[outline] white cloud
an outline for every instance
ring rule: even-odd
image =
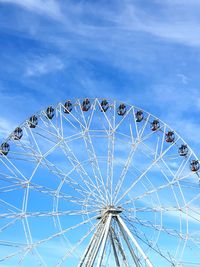
[[[154,103],[156,106],[160,106],[161,108],[166,105],[166,107],[170,107],[170,111],[174,110],[174,112],[173,116],[177,114],[179,112],[183,112],[188,111],[191,106],[191,102],[193,106],[193,112],[196,111],[200,112],[200,105],[198,105],[198,99],[200,102],[200,99],[199,90],[194,88],[188,88],[188,90],[185,90],[179,87],[175,88],[176,85],[172,86],[167,84],[163,82],[163,84],[154,84],[154,85],[150,93],[151,93],[153,100],[154,98]]]
[[[148,20],[147,19],[147,23],[143,24],[140,25],[140,29],[160,37],[171,39],[173,41],[185,44],[186,45],[199,46],[200,44],[200,30],[198,24],[198,23],[193,22],[193,23],[172,21],[173,22],[167,21],[163,22],[159,22]]]
[[[188,84],[188,77],[185,75],[181,73],[179,73],[178,72],[177,77],[181,80],[182,84]]]
[[[60,8],[58,4],[58,1],[52,0],[11,0],[0,0],[0,3],[14,4],[26,9],[26,10],[50,17],[58,20],[62,19],[62,14]]]
[[[195,0],[189,0],[191,1],[185,0],[164,0],[166,1],[158,0],[154,0],[155,2],[159,4],[163,4],[167,6],[171,5],[172,7],[179,6],[192,7],[196,7],[200,6],[200,2]]]
[[[13,125],[8,119],[1,117],[0,118],[0,137],[1,139],[6,137],[11,133],[13,129]]]
[[[64,67],[64,63],[57,57],[52,55],[44,58],[42,57],[38,57],[32,60],[29,60],[27,63],[25,71],[25,76],[30,76],[28,77],[34,76],[38,76],[43,75],[57,71],[62,70]]]
[[[111,17],[112,20],[115,21],[118,26],[124,29],[131,31],[142,31],[159,37],[168,39],[170,41],[181,43],[185,45],[198,46],[200,45],[200,37],[199,18],[198,14],[199,12],[200,6],[199,2],[194,0],[192,1],[170,1],[172,0],[164,1],[154,1],[154,5],[157,2],[156,11],[152,4],[152,10],[143,8],[145,7],[138,6],[134,3],[132,1],[124,0],[121,6],[121,13]]]

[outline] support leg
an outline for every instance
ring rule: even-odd
[[[128,267],[129,267],[128,261],[127,260],[123,249],[119,239],[118,238],[113,228],[111,227],[112,234],[113,236],[113,240],[115,241],[116,245],[117,246],[122,257],[122,259],[124,263],[125,266]]]
[[[109,232],[111,222],[112,216],[112,214],[109,214],[106,224],[105,229],[105,231],[101,247],[101,251],[100,249],[98,260],[97,265],[96,267],[100,267],[102,262],[105,249],[107,239]]]
[[[136,267],[141,267],[141,265],[138,258],[137,257],[132,247],[128,238],[127,237],[126,233],[125,233],[123,228],[122,227],[118,221],[118,224],[120,228],[122,235],[125,241],[130,252]]]
[[[102,229],[102,225],[101,225],[102,223],[100,222],[96,231],[93,235],[89,243],[89,244],[86,249],[80,262],[78,266],[78,267],[82,267],[85,265],[83,265],[87,257],[91,252],[92,248],[94,248],[98,238]]]
[[[120,265],[117,253],[115,245],[112,234],[112,232],[110,232],[110,237],[111,243],[113,250],[114,255],[116,264],[117,267],[120,267]]]
[[[153,266],[149,259],[145,254],[142,249],[139,245],[135,238],[133,236],[128,228],[124,222],[120,217],[119,215],[115,218],[117,218],[118,222],[127,234],[134,244],[138,251],[141,255],[143,258],[145,262],[148,267],[153,267]]]
[[[99,235],[97,237],[96,241],[93,246],[91,250],[90,254],[86,263],[85,267],[93,267],[93,265],[96,259],[98,253],[101,246],[102,241],[104,236],[106,227],[106,222],[105,224],[102,220],[102,228]]]

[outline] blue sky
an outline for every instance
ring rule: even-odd
[[[57,102],[72,98],[95,97],[101,97],[117,99],[140,107],[159,117],[177,131],[190,145],[200,158],[200,145],[199,141],[200,123],[199,113],[200,109],[200,77],[199,73],[200,65],[200,2],[196,0],[127,0],[93,1],[79,0],[74,1],[38,0],[0,0],[0,124],[0,140],[2,140],[23,121],[37,111]]]
[[[50,104],[69,98],[89,96],[116,98],[144,108],[158,116],[178,130],[188,141],[198,146],[198,139],[199,123],[198,114],[200,107],[199,80],[200,51],[199,16],[200,5],[198,1],[157,1],[109,1],[109,5],[106,1],[54,1],[26,0],[22,1],[0,0],[0,36],[1,40],[0,47],[1,67],[0,71],[1,121],[1,138],[8,132],[34,112]]]

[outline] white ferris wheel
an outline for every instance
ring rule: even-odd
[[[59,103],[37,113],[29,118],[13,131],[7,139],[3,141],[0,147],[0,266],[31,266],[104,267],[131,267],[200,266],[200,211],[199,162],[193,151],[175,131],[162,121],[149,113],[131,105],[116,100],[96,99],[77,99]]]

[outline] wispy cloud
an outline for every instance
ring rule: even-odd
[[[178,79],[179,77],[180,79],[183,84],[187,84],[188,82],[188,77],[185,75],[181,73],[178,73],[177,75]]]
[[[10,134],[13,129],[13,124],[8,120],[6,118],[0,117],[0,139],[4,138]]]
[[[152,6],[149,6],[145,9],[143,5],[133,3],[132,1],[124,0],[123,3],[123,8],[119,17],[115,19],[118,24],[130,30],[136,30],[145,32],[159,37],[168,39],[170,41],[181,43],[185,45],[199,46],[200,41],[199,32],[200,34],[199,25],[199,19],[198,15],[200,7],[198,1],[165,1],[153,1]]]
[[[63,17],[62,16],[61,10],[59,6],[58,1],[52,0],[22,0],[24,1],[18,0],[0,0],[0,3],[13,4],[21,7],[29,11],[37,13],[41,15],[49,16],[50,17],[59,20]]]
[[[68,0],[64,1],[50,0],[0,0],[2,11],[0,25],[0,56],[1,60],[0,73],[1,86],[0,91],[0,138],[8,136],[15,126],[38,110],[65,98],[90,97],[94,96],[118,99],[140,107],[154,114],[170,125],[181,134],[183,138],[198,151],[200,126],[199,114],[200,110],[199,75],[200,32],[199,25],[200,2],[196,0],[169,0],[163,1],[159,0],[143,1],[124,0],[98,1],[78,1]],[[179,221],[181,212],[166,212],[169,221]],[[193,210],[190,214],[199,220],[199,210]],[[197,221],[190,217],[189,222],[196,226]],[[165,199],[162,194],[163,204],[168,205]],[[183,212],[183,221],[187,219]],[[194,205],[198,206],[199,198]],[[120,158],[116,159],[121,163]],[[54,249],[53,245],[49,248]]]
[[[38,76],[43,75],[57,71],[59,71],[63,69],[64,68],[64,64],[61,60],[61,59],[53,55],[48,55],[50,56],[41,57],[37,57],[32,60],[28,60],[27,65],[26,63],[25,76],[33,77],[31,76]]]

